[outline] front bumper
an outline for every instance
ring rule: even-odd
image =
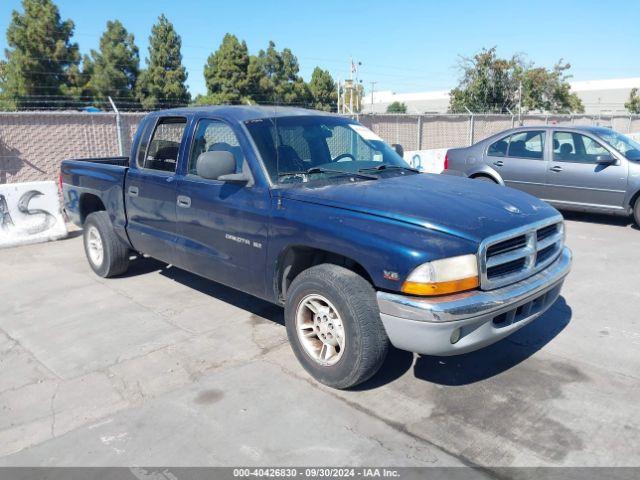
[[[413,297],[385,292],[377,292],[377,300],[382,321],[391,342],[397,348],[423,354],[445,356],[461,354],[478,349],[498,341],[531,322],[547,310],[558,298],[564,279],[570,270],[572,258],[570,250],[564,247],[558,258],[544,270],[520,282],[490,291],[474,291],[433,298]],[[459,333],[459,340],[452,344],[453,333]]]

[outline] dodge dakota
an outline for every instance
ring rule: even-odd
[[[286,331],[295,356],[315,379],[334,388],[348,388],[371,378],[381,366],[390,345],[421,354],[443,356],[461,354],[489,345],[530,323],[556,301],[571,264],[571,254],[564,244],[564,222],[555,208],[523,192],[462,178],[418,173],[373,132],[352,119],[296,108],[239,106],[176,109],[150,113],[142,121],[133,140],[129,157],[62,161],[60,178],[66,215],[83,229],[84,247],[90,267],[101,277],[114,277],[126,271],[133,252],[146,255],[285,307]]]

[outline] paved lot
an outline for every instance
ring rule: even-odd
[[[574,249],[575,265],[560,299],[546,315],[513,336],[485,350],[454,358],[440,359],[393,351],[380,375],[356,391],[338,392],[318,385],[299,367],[287,345],[281,309],[151,260],[138,261],[124,278],[103,281],[93,274],[86,263],[79,238],[0,251],[0,465],[359,465],[363,464],[424,465],[640,465],[640,276],[640,232],[623,220],[572,214],[568,222],[568,245]]]

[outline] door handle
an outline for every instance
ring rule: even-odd
[[[128,192],[129,196],[136,197],[139,195],[139,191],[138,187],[134,186],[129,186],[128,188]]]
[[[503,161],[499,160],[493,163],[495,166],[502,167],[504,165]]]
[[[554,166],[553,168],[552,166],[549,170],[556,172],[561,172],[563,170],[561,166]]]
[[[181,195],[180,194],[177,198],[177,205],[180,207],[185,208],[189,208],[191,204],[191,198],[187,196]]]

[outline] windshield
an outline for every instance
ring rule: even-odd
[[[600,137],[606,142],[629,159],[637,161],[640,160],[640,143],[637,142],[625,136],[614,131],[610,131],[605,133],[600,133]]]
[[[380,138],[367,128],[349,119],[322,115],[309,115],[251,120],[246,122],[246,126],[258,149],[273,183],[299,183],[365,172],[356,178],[371,179],[377,170],[410,169],[409,165],[389,146]]]

